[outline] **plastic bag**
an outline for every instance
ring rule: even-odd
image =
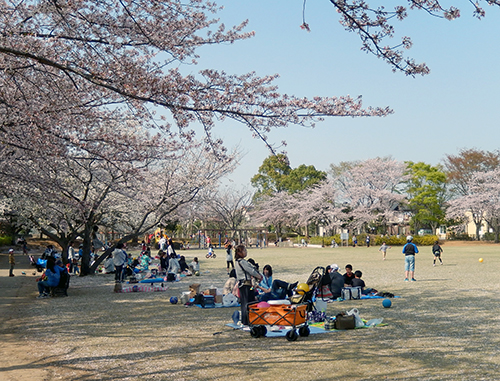
[[[320,299],[317,299],[315,303],[316,310],[320,312],[326,312],[327,308],[327,302]]]
[[[354,308],[347,312],[347,315],[353,315],[355,318],[355,324],[356,328],[365,326],[365,324],[359,315],[359,313],[358,309]]]
[[[378,325],[382,323],[384,319],[382,318],[375,318],[377,319],[372,319],[367,322],[366,325],[368,327],[373,327]]]

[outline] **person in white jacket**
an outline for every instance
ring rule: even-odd
[[[123,269],[126,264],[128,259],[127,255],[123,249],[124,246],[123,243],[119,243],[116,247],[112,254],[113,254],[113,261],[115,268],[115,282],[122,282],[124,278],[124,273]]]
[[[168,273],[172,273],[176,275],[179,273],[180,273],[180,266],[179,262],[176,257],[176,255],[172,253],[170,256],[168,268]]]

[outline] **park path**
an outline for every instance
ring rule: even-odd
[[[35,278],[41,274],[32,275],[36,271],[30,265],[28,255],[18,254],[20,250],[16,250],[16,265],[14,271],[15,277],[9,277],[8,248],[1,248],[0,253],[0,335],[2,339],[0,353],[2,361],[0,365],[0,381],[48,381],[44,367],[37,362],[37,358],[32,357],[33,352],[24,333],[24,327],[20,323],[26,304],[38,302],[35,298],[37,294]],[[22,274],[23,270],[26,275]]]

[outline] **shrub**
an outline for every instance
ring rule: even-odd
[[[449,240],[457,240],[472,241],[476,240],[475,237],[476,236],[469,236],[468,234],[462,233],[457,234],[457,233],[452,232],[448,237]]]
[[[406,236],[395,236],[386,236],[382,237],[378,236],[376,238],[375,236],[375,241],[374,245],[380,246],[384,241],[387,245],[392,246],[401,246],[405,244],[406,242]]]
[[[13,237],[11,236],[0,236],[0,246],[8,246],[12,245],[13,241]]]
[[[482,239],[482,240],[487,241],[489,241],[494,242],[496,239],[496,234],[494,233],[485,233]]]
[[[402,246],[407,243],[405,235],[395,236],[388,236],[370,235],[371,240],[370,245],[373,246],[380,246],[384,242],[390,246]],[[340,246],[341,242],[340,235],[337,234],[333,236],[324,236],[326,237],[316,236],[307,238],[304,236],[297,236],[293,241],[297,243],[301,243],[302,238],[304,238],[308,244],[323,245],[330,248],[333,239]],[[438,238],[436,235],[427,235],[423,236],[413,236],[413,242],[418,246],[426,246],[433,245]],[[358,246],[366,246],[366,233],[357,235]],[[352,235],[349,239],[349,246],[352,246]]]
[[[398,236],[386,236],[382,237],[378,236],[375,239],[375,245],[380,245],[384,242],[390,246],[402,246],[406,244],[406,236],[402,235]],[[424,236],[413,236],[413,241],[418,247],[419,245],[424,246],[433,245],[438,238],[436,235],[426,235]]]
[[[426,235],[422,236],[418,236],[414,237],[413,241],[416,245],[425,246],[430,246],[434,244],[434,242],[439,240],[437,236],[435,235]]]

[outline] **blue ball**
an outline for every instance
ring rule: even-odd
[[[392,305],[392,303],[390,299],[384,299],[382,303],[383,307],[386,308],[390,308]]]
[[[173,295],[170,299],[170,303],[173,304],[177,304],[178,302],[178,298],[174,296]]]

